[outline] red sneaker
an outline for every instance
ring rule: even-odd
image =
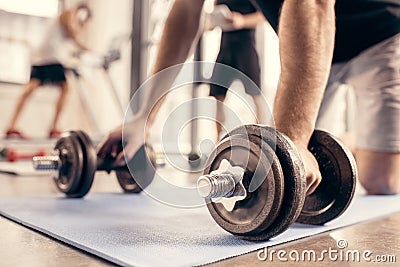
[[[15,139],[28,140],[30,139],[19,131],[15,130],[8,130],[5,135],[5,138],[8,139]]]
[[[51,130],[49,133],[49,138],[51,139],[55,138],[59,138],[61,136],[62,132],[57,130]]]

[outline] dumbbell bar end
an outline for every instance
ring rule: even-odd
[[[55,155],[51,156],[37,156],[33,157],[33,166],[35,170],[58,170],[61,166],[61,161],[59,156],[58,155]]]

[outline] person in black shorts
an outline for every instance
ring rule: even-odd
[[[226,5],[231,11],[231,16],[226,18],[226,23],[221,25],[222,33],[219,53],[215,63],[225,64],[241,72],[250,78],[257,86],[257,88],[253,86],[245,87],[245,91],[253,98],[256,110],[256,118],[258,123],[266,123],[265,115],[263,113],[264,108],[261,93],[260,89],[260,71],[259,60],[255,45],[255,27],[260,23],[265,21],[264,16],[247,0],[217,0],[215,5]],[[225,121],[224,102],[228,88],[214,84],[210,84],[210,95],[216,98],[217,102],[216,123],[217,135],[217,139],[224,135],[224,131],[222,127]],[[221,68],[215,67],[213,73],[213,77],[223,78],[226,85],[231,85],[233,81],[241,78],[231,76],[221,72]]]
[[[58,128],[58,121],[65,102],[68,91],[68,86],[65,75],[65,70],[61,62],[65,53],[63,49],[66,44],[71,40],[74,45],[74,49],[79,50],[88,50],[85,46],[81,44],[78,35],[86,24],[91,15],[89,7],[85,4],[79,4],[73,8],[65,10],[53,21],[45,37],[39,47],[33,51],[31,60],[32,64],[30,78],[28,82],[25,86],[24,91],[18,100],[6,131],[6,138],[12,138],[27,139],[27,137],[18,130],[16,126],[18,120],[29,96],[40,86],[47,84],[57,85],[61,89],[59,97],[56,103],[56,108],[53,122],[49,131],[49,137],[54,138],[59,136],[61,132]]]

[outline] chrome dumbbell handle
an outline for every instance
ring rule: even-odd
[[[59,153],[56,149],[51,155],[47,156],[36,156],[32,158],[33,166],[35,170],[59,170],[62,165],[62,161],[60,157],[69,153],[65,150],[61,150]],[[109,172],[114,171],[123,171],[127,170],[127,166],[113,166],[115,159],[113,158],[108,158],[106,159],[97,159],[97,166],[96,171],[105,171]]]
[[[32,163],[35,170],[58,170],[61,166],[61,161],[59,156],[57,155],[52,155],[48,156],[37,156],[33,157]]]
[[[231,211],[233,210],[235,206],[237,201],[241,201],[247,197],[247,192],[243,184],[243,178],[245,173],[245,169],[239,166],[232,166],[228,160],[223,159],[220,164],[218,169],[202,176],[200,176],[197,182],[197,188],[198,192],[203,198],[210,199],[214,202],[220,203],[224,206],[226,210]]]
[[[204,198],[228,198],[240,196],[246,196],[246,191],[242,183],[242,179],[245,171],[242,167],[238,166],[232,166],[228,160],[225,159],[221,161],[218,169],[210,173],[199,177],[197,184],[197,189],[199,194]]]
[[[229,197],[233,195],[235,188],[236,183],[235,181],[234,174],[230,173],[222,173],[220,174],[211,174],[200,176],[197,182],[197,188],[200,195],[205,198],[210,198]]]

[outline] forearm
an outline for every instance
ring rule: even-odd
[[[274,116],[277,129],[289,136],[296,144],[306,146],[314,129],[320,105],[329,75],[333,53],[335,29],[334,0],[321,1],[317,0],[302,0],[298,1],[285,1],[282,8],[279,29],[281,68],[280,81],[275,101]]]
[[[172,71],[168,71],[168,75],[155,75],[159,72],[169,67],[185,62],[190,52],[197,34],[199,26],[202,8],[203,0],[176,0],[166,21],[162,37],[160,42],[159,49],[154,68],[152,72],[155,76],[151,78],[151,84],[147,87],[138,115],[147,120],[147,123],[152,123],[155,115],[161,103],[158,103],[155,108],[156,110],[150,114],[154,106],[170,88],[174,80],[179,72],[180,68],[176,67]]]
[[[65,12],[61,14],[59,19],[60,23],[61,26],[66,36],[74,42],[77,47],[81,50],[89,50],[86,45],[83,44],[79,38],[78,30],[76,28],[77,26],[73,22],[77,20],[76,19],[73,14],[69,11],[70,12]]]
[[[198,31],[203,1],[201,0],[176,0],[165,23],[164,29],[160,43],[157,57],[153,71],[153,75],[171,66],[184,62],[187,58]]]
[[[244,28],[251,29],[255,28],[259,24],[265,21],[266,20],[262,12],[258,11],[256,12],[244,15]]]
[[[74,42],[77,48],[82,51],[88,51],[89,49],[88,47],[81,42],[77,36],[76,36],[73,38],[72,39]]]
[[[77,45],[79,49],[84,51],[88,51],[90,50],[88,46],[83,42],[81,40],[77,35],[74,39],[75,44]]]

